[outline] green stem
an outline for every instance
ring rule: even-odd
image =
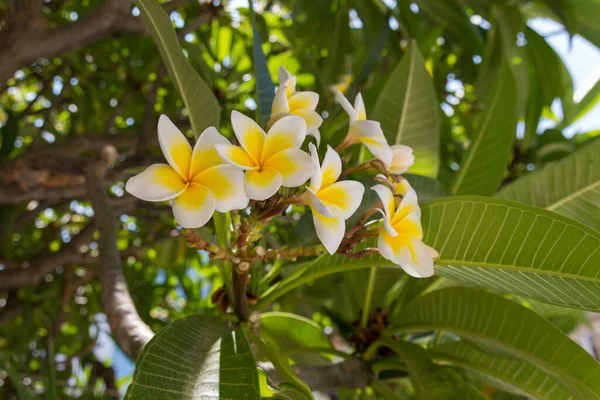
[[[374,390],[375,393],[382,397],[386,400],[397,400],[397,396],[386,388],[380,383],[376,381],[374,381],[370,383],[370,387]]]
[[[363,309],[361,317],[361,325],[363,328],[367,328],[369,316],[370,306],[371,308],[372,295],[376,274],[376,267],[371,267],[370,269],[365,298],[364,300]]]

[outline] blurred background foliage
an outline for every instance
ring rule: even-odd
[[[47,398],[117,398],[129,379],[133,365],[112,341],[99,299],[100,287],[95,275],[98,246],[93,229],[85,228],[97,217],[86,198],[78,163],[89,158],[98,143],[111,143],[120,150],[120,160],[111,173],[111,197],[121,221],[118,243],[124,270],[138,312],[155,332],[174,319],[199,312],[217,313],[209,295],[224,284],[218,267],[203,254],[188,248],[176,229],[167,206],[139,202],[124,193],[124,180],[161,156],[154,135],[158,116],[165,113],[192,138],[182,101],[165,71],[152,38],[141,26],[137,7],[128,8],[132,25],[120,30],[112,26],[84,45],[74,45],[59,54],[19,66],[1,86],[0,106],[0,397],[10,399],[25,391]],[[515,140],[511,162],[503,173],[504,184],[561,159],[597,138],[597,130],[579,131],[577,122],[593,111],[600,94],[600,85],[592,81],[585,92],[574,97],[574,82],[562,59],[535,28],[535,22],[553,20],[559,34],[578,35],[594,46],[600,46],[600,3],[595,0],[414,0],[255,0],[256,24],[273,81],[281,64],[298,77],[298,86],[319,92],[323,142],[336,145],[346,133],[347,116],[335,102],[330,88],[336,85],[352,98],[359,90],[364,94],[367,110],[372,110],[386,82],[414,37],[433,81],[437,100],[441,134],[439,181],[449,188],[473,133],[473,122],[482,112],[482,96],[497,77],[499,65],[506,63],[514,73],[517,109]],[[235,109],[256,117],[257,102],[252,51],[252,32],[247,1],[174,1],[164,2],[190,63],[210,87],[222,107],[220,132],[230,137],[229,114]],[[314,320],[337,344],[352,336],[352,324],[360,315],[368,269],[329,276],[286,294],[272,308],[300,314]],[[41,10],[50,27],[62,28],[102,10],[102,0],[44,0]],[[272,246],[309,244],[316,241],[311,222],[295,209],[262,238]],[[393,307],[398,301],[392,294],[406,283],[400,270],[386,270],[378,274],[372,306]],[[583,313],[527,302],[568,333],[583,319]],[[264,270],[262,285],[292,272],[297,266],[278,262]],[[9,28],[9,1],[0,0],[1,33]],[[433,279],[415,285],[414,295],[439,282]],[[18,285],[6,284],[16,270],[25,270]],[[7,42],[0,44],[1,61],[11,57]],[[489,388],[490,398],[516,398]],[[211,226],[202,231],[208,239],[214,237]],[[338,398],[355,398],[350,391]],[[255,293],[261,281],[253,280]]]

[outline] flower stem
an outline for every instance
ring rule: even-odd
[[[232,302],[234,311],[240,322],[247,322],[249,315],[248,304],[246,295],[246,291],[249,271],[250,267],[250,263],[246,261],[242,261],[234,267],[232,283],[232,295],[233,297]]]

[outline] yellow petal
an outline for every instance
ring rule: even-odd
[[[400,221],[410,214],[412,213],[416,213],[420,219],[421,213],[420,208],[418,204],[418,199],[416,193],[413,188],[409,188],[403,197],[392,218],[391,219],[391,224],[393,225]]]
[[[263,164],[263,167],[270,167],[277,170],[282,178],[282,186],[289,187],[296,187],[302,185],[310,178],[317,166],[314,163],[308,154],[301,150],[296,148],[291,148],[279,152],[268,159],[266,163]]]
[[[392,238],[384,229],[379,236],[378,247],[380,254],[385,258],[402,267],[410,276],[421,278],[432,276],[434,272],[433,260],[427,246],[417,239],[408,235],[402,234]]]
[[[234,132],[241,146],[255,163],[258,164],[259,162],[266,135],[265,133],[256,122],[243,114],[234,110],[232,111],[231,120]]]
[[[289,109],[292,110],[305,108],[308,109],[315,110],[318,104],[319,99],[319,95],[317,93],[308,91],[302,92],[297,92],[291,96],[288,100]]]
[[[179,174],[168,165],[164,164],[155,164],[150,166],[143,172],[130,178],[127,182],[125,188],[127,192],[138,198],[148,201],[162,201],[169,200],[179,195],[187,186]]]
[[[327,206],[333,205],[341,210],[341,215],[344,219],[348,219],[359,207],[364,194],[364,187],[361,183],[354,181],[340,181],[321,189],[317,194],[320,200]]]
[[[420,217],[416,212],[414,212],[409,214],[405,217],[399,221],[395,222],[392,226],[394,230],[400,234],[406,234],[417,239],[422,240],[423,236],[423,232]]]
[[[296,91],[296,86],[297,80],[296,76],[290,76],[288,80],[286,82],[286,94],[288,98],[292,96]]]
[[[282,182],[282,178],[280,173],[276,169],[268,167],[264,167],[260,170],[253,170],[245,172],[244,181],[244,188],[247,198],[255,200],[265,200],[274,195],[281,186]]]
[[[372,187],[371,189],[375,191],[379,197],[383,205],[384,210],[387,217],[390,221],[394,213],[395,207],[395,203],[393,195],[390,189],[386,186],[382,184],[379,184]]]
[[[242,170],[232,165],[226,165],[222,164],[208,169],[202,172],[194,178],[194,182],[199,184],[205,187],[211,191],[215,198],[215,209],[220,212],[226,212],[246,208],[248,205],[249,200],[246,196],[243,188],[244,174]]]
[[[191,159],[192,149],[188,141],[178,128],[171,122],[167,116],[161,115],[159,119],[158,128],[158,138],[161,149],[167,161],[176,172],[180,174],[182,178],[187,179],[189,175],[189,170]]]
[[[201,172],[209,168],[226,163],[218,153],[215,148],[215,144],[230,144],[230,142],[223,136],[219,133],[215,127],[210,127],[205,129],[198,139],[194,147],[192,154],[192,158],[189,177],[192,179]]]
[[[345,231],[345,225],[344,218],[338,215],[331,217],[327,217],[321,214],[315,209],[311,207],[316,232],[319,239],[322,242],[329,254],[335,254],[344,237]]]
[[[306,120],[307,126],[307,134],[310,134],[320,127],[322,125],[323,121],[322,117],[315,111],[311,109],[304,108],[300,109],[295,109],[290,111],[290,113],[296,115],[300,116]]]
[[[334,183],[338,179],[340,175],[342,170],[342,166],[341,159],[338,153],[332,148],[329,145],[321,167],[322,175],[322,180],[321,187],[323,188],[328,186]]]
[[[172,205],[175,218],[181,227],[192,229],[200,227],[207,223],[213,215],[215,208],[215,200],[210,190],[193,182],[182,194],[173,200]]]
[[[245,150],[237,146],[229,144],[216,144],[215,149],[220,156],[227,162],[240,168],[246,170],[256,169],[257,165],[250,157]]]
[[[321,201],[313,190],[309,187],[301,196],[302,204],[308,205],[322,215],[328,217],[333,217],[332,210],[336,210],[333,207],[331,211],[322,201]]]
[[[354,109],[356,113],[358,121],[359,120],[366,120],[366,111],[363,99],[361,94],[359,93],[358,93],[355,99]]]
[[[261,165],[268,161],[273,155],[283,150],[291,148],[300,148],[306,136],[306,123],[303,118],[293,115],[289,115],[278,120],[272,125],[267,134],[262,152],[260,161]]]

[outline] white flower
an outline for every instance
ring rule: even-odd
[[[415,158],[413,154],[413,150],[409,146],[403,145],[391,145],[392,155],[392,160],[390,164],[386,166],[392,174],[398,175],[403,173],[407,171],[414,163]]]
[[[345,141],[349,144],[363,143],[374,156],[380,160],[386,165],[391,165],[393,156],[391,148],[388,144],[379,122],[367,120],[366,111],[362,97],[360,93],[356,96],[354,105],[353,107],[340,91],[336,89],[335,92],[337,98],[341,105],[349,116],[350,120],[350,126]]]
[[[228,144],[219,144],[215,146],[218,153],[228,162],[246,171],[243,178],[243,187],[248,198],[256,200],[264,200],[274,195],[281,186],[288,187],[296,187],[305,183],[317,167],[309,155],[300,149],[306,135],[306,123],[301,117],[293,115],[284,117],[275,122],[266,134],[253,120],[238,112],[233,110],[231,118],[233,129],[241,147]]]
[[[378,248],[381,255],[385,258],[400,266],[411,276],[421,278],[433,276],[434,266],[433,260],[440,256],[435,250],[422,242],[423,234],[420,218],[421,214],[414,189],[409,188],[396,209],[395,201],[391,190],[386,185],[378,184],[372,188],[379,196],[383,204],[384,210],[382,210],[384,227],[381,229],[378,241]]]
[[[141,173],[130,178],[126,184],[126,191],[140,199],[154,202],[171,200],[175,219],[184,228],[196,228],[204,225],[212,216],[215,210],[224,212],[247,207],[249,201],[242,188],[243,172],[234,166],[225,164],[215,149],[215,145],[230,142],[213,127],[207,128],[200,136],[193,149],[180,131],[166,116],[162,115],[159,120],[158,127],[159,144],[168,164],[154,164]]]
[[[322,164],[313,174],[307,191],[303,196],[305,201],[311,208],[317,235],[329,253],[334,255],[342,241],[345,233],[345,221],[359,208],[364,192],[364,186],[359,182],[348,180],[336,182],[342,171],[341,157],[329,146]],[[309,143],[311,156],[316,164],[320,165],[316,147],[311,143]]]

